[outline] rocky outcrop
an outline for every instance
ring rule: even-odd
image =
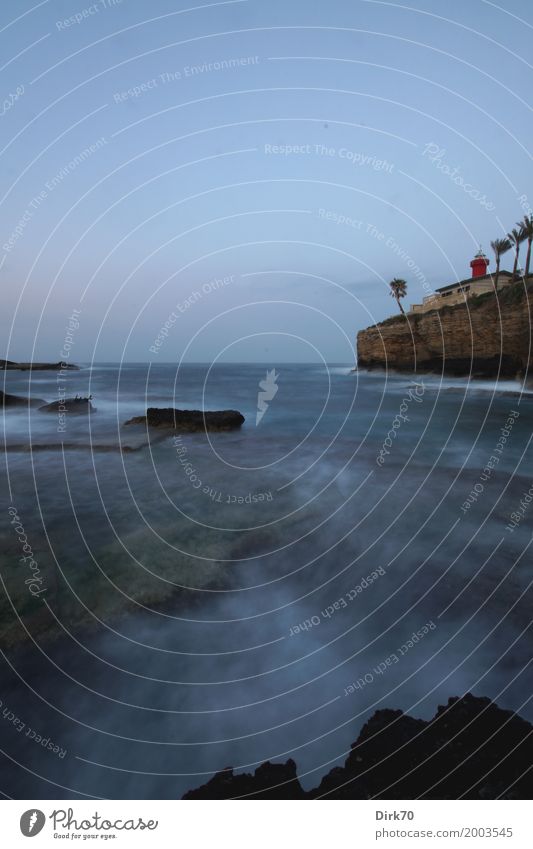
[[[61,414],[84,414],[96,412],[96,408],[92,404],[90,398],[67,398],[49,403],[39,407],[39,411],[50,412]]]
[[[182,410],[170,408],[148,408],[146,416],[139,416],[126,421],[125,425],[143,424],[153,428],[160,428],[171,429],[181,432],[227,431],[241,427],[245,420],[240,412],[233,410],[214,411]]]
[[[227,768],[219,772],[206,784],[198,789],[185,794],[184,799],[214,799],[222,800],[250,796],[259,796],[264,799],[304,799],[308,796],[303,790],[296,776],[296,763],[290,758],[285,764],[274,764],[270,762],[266,762],[256,769],[253,774],[249,773],[234,775],[233,768]]]
[[[0,405],[4,408],[29,407],[27,406],[33,407],[42,405],[47,403],[43,399],[29,398],[5,393],[0,390]]]
[[[207,784],[184,795],[185,799],[279,798],[288,799],[367,799],[371,798],[394,799],[529,799],[531,794],[531,770],[533,763],[533,726],[516,714],[502,709],[488,699],[467,695],[450,698],[446,706],[439,706],[436,715],[428,721],[413,718],[398,710],[378,710],[365,724],[344,765],[331,770],[315,789],[305,792],[298,781],[293,760],[284,764],[265,763],[252,774],[234,775],[232,768],[217,773]]]
[[[465,375],[489,377],[497,375],[511,377],[524,374],[533,364],[533,354],[531,350],[531,332],[533,296],[533,283],[530,278],[527,288],[520,282],[498,292],[471,298],[467,303],[419,314],[399,315],[359,332],[357,339],[358,367],[365,369],[386,368],[402,371],[430,371],[458,376]]]
[[[16,370],[25,371],[30,370],[34,371],[47,370],[79,370],[79,366],[72,364],[68,364],[60,361],[56,363],[20,362],[9,361],[4,359],[0,359],[0,370]]]

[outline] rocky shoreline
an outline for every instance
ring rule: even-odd
[[[74,364],[68,364],[61,361],[54,363],[24,362],[18,362],[0,359],[0,370],[39,371],[80,370],[80,367]]]
[[[0,403],[3,408],[11,408],[38,407],[47,403],[43,399],[26,397],[5,393],[0,390]]]
[[[399,710],[378,710],[364,725],[343,767],[334,767],[313,790],[305,791],[298,780],[296,763],[291,759],[283,763],[264,763],[252,773],[235,774],[232,768],[225,768],[202,786],[185,794],[184,799],[323,799],[527,799],[531,798],[533,759],[533,726],[515,713],[502,709],[489,699],[468,694],[450,698],[446,706],[439,706],[434,717],[428,721],[413,718]]]

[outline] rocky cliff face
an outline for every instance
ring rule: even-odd
[[[378,710],[365,724],[344,765],[333,769],[323,778],[318,787],[306,792],[298,781],[295,762],[289,759],[285,764],[264,763],[253,773],[235,774],[231,767],[219,772],[205,785],[186,794],[183,799],[279,798],[284,799],[417,799],[530,799],[533,750],[532,726],[516,714],[502,709],[488,699],[467,694],[460,698],[449,698],[447,706],[439,706],[436,715],[429,721],[413,718],[398,710]]]
[[[493,376],[498,375],[512,377],[524,373],[533,366],[533,353],[531,349],[531,335],[533,296],[533,282],[530,277],[526,288],[521,281],[504,290],[470,299],[468,303],[420,314],[399,315],[359,332],[357,339],[358,367],[363,368],[387,368],[402,371],[434,371],[454,375]]]

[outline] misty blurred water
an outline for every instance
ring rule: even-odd
[[[530,701],[531,544],[533,505],[512,531],[505,528],[531,483],[532,400],[513,384],[418,377],[418,390],[408,376],[352,373],[349,367],[271,363],[261,365],[102,364],[68,374],[68,395],[92,393],[96,414],[67,418],[66,433],[58,433],[58,416],[24,408],[6,410],[4,488],[20,519],[41,572],[45,592],[34,598],[28,591],[21,547],[6,508],[2,525],[2,707],[26,725],[21,731],[5,716],[0,723],[4,784],[16,798],[108,797],[117,798],[177,798],[225,766],[251,769],[265,760],[295,759],[305,787],[313,787],[334,764],[342,763],[363,722],[379,707],[400,708],[427,719],[446,698],[471,690],[533,719]],[[158,432],[149,445],[143,425],[123,427],[128,418],[143,414],[147,406],[240,410],[247,419],[240,431],[175,437]],[[57,397],[57,376],[54,372],[6,373],[4,391],[51,400]],[[256,426],[259,384],[274,367],[277,390]],[[26,733],[29,727],[67,752],[61,759]],[[430,622],[433,626],[409,645],[407,640]]]

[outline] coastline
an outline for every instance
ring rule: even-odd
[[[0,359],[0,371],[56,371],[67,370],[76,371],[80,370],[80,366],[59,361],[55,363],[47,362],[19,362]]]
[[[529,280],[526,286],[521,282],[487,296],[473,297],[463,303],[421,313],[411,312],[394,316],[360,331],[357,335],[357,361],[360,369],[374,370],[378,368],[406,373],[430,373],[456,377],[491,378],[520,378],[528,374],[533,366],[531,347],[531,317],[533,313],[533,281]]]

